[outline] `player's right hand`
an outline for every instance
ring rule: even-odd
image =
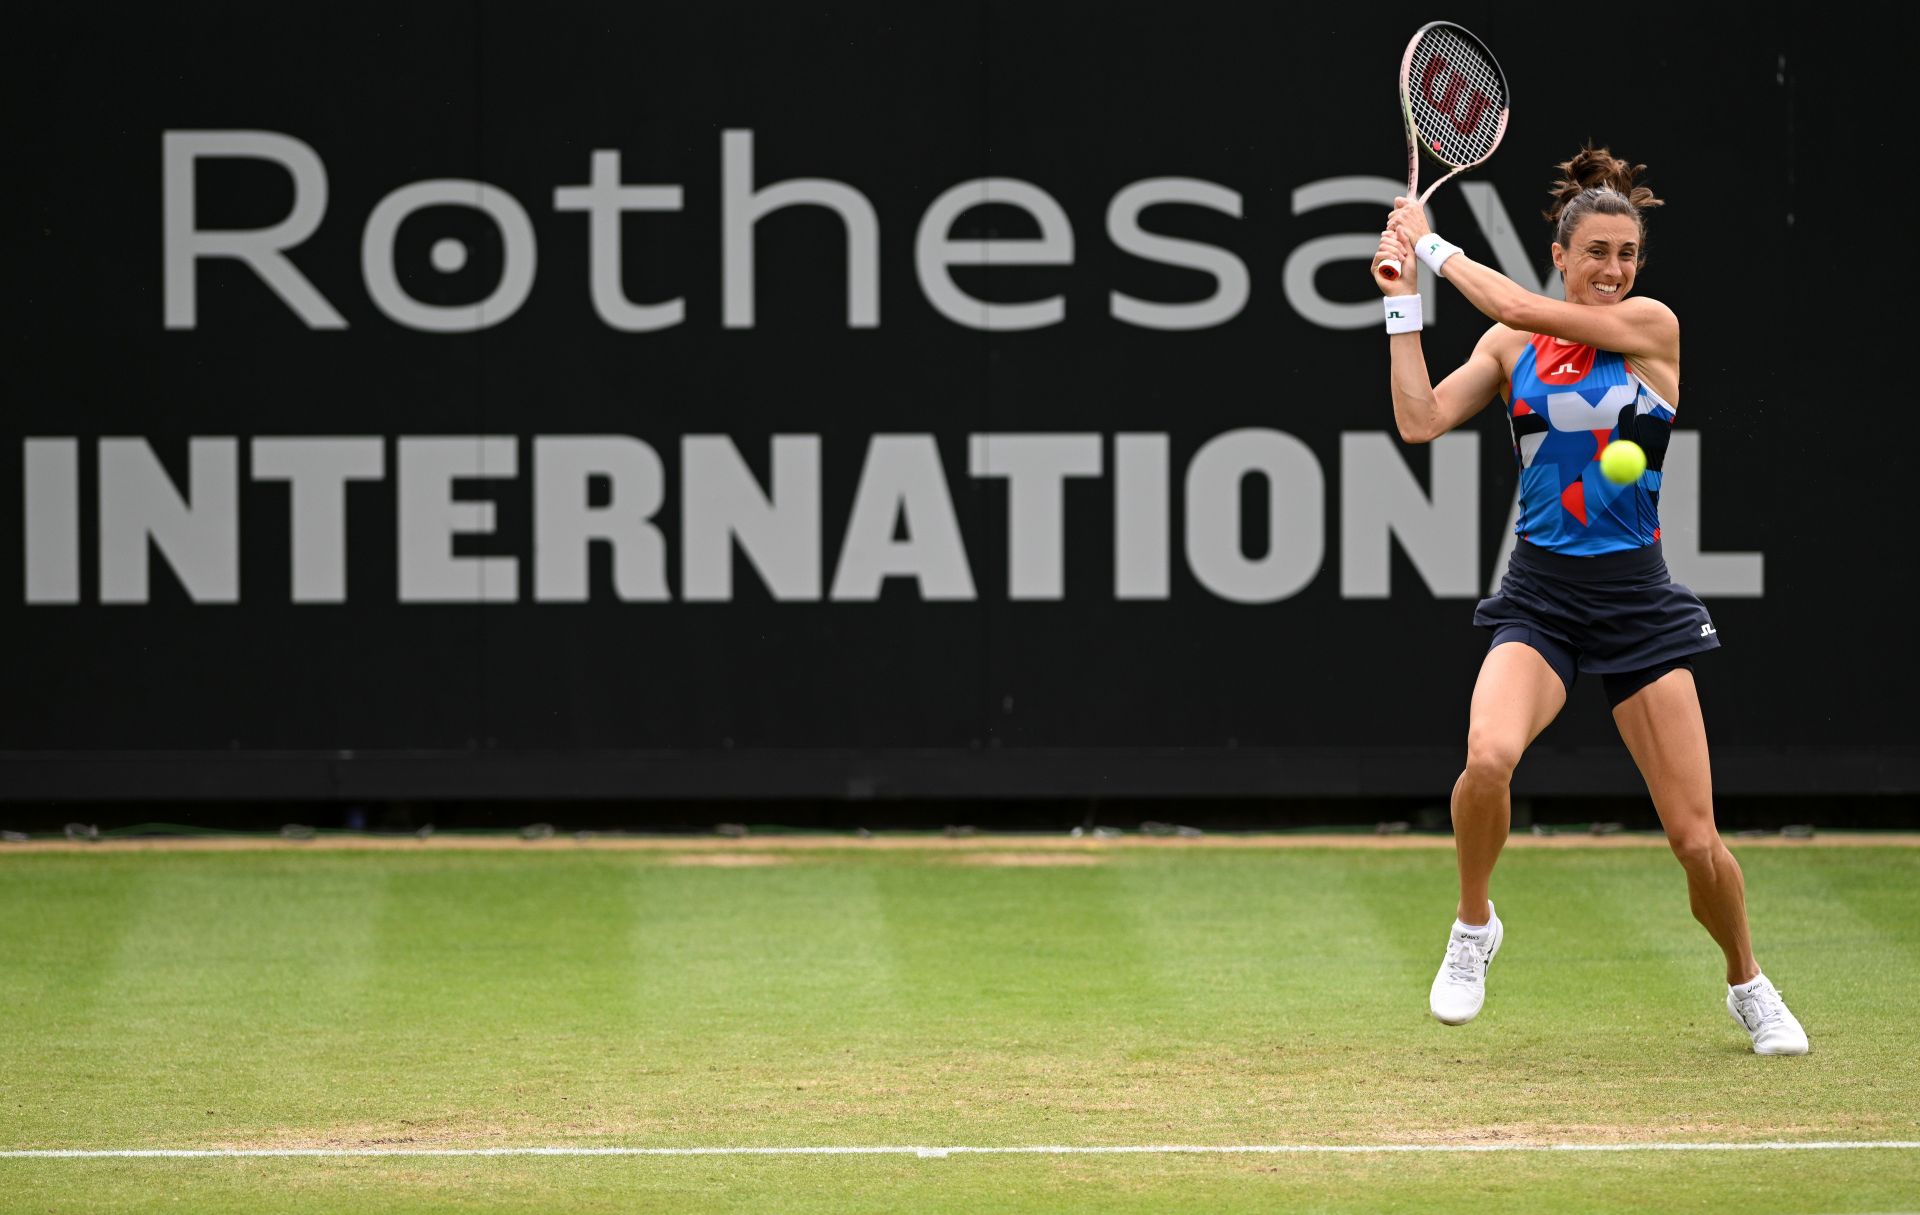
[[[1419,264],[1413,253],[1412,246],[1393,230],[1382,231],[1380,242],[1371,264],[1371,272],[1377,286],[1385,296],[1400,296],[1418,294],[1416,276]],[[1401,271],[1399,279],[1389,279],[1380,273],[1381,262],[1391,257],[1399,262]]]

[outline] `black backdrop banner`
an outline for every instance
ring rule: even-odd
[[[1505,565],[1515,494],[1511,439],[1496,409],[1426,447],[1394,434],[1379,306],[1364,267],[1404,164],[1392,83],[1403,39],[1432,13],[1403,5],[1285,17],[1276,8],[1110,4],[548,6],[422,3],[354,16],[232,5],[93,14],[50,6],[9,24],[4,463],[19,480],[0,500],[0,615],[5,631],[0,796],[74,797],[1443,795],[1459,763],[1469,690],[1487,640],[1469,616]],[[1895,289],[1870,233],[1897,230],[1894,49],[1838,19],[1810,29],[1641,12],[1592,36],[1527,8],[1454,11],[1501,55],[1517,99],[1508,138],[1488,167],[1444,187],[1430,208],[1438,230],[1533,290],[1557,291],[1541,209],[1554,166],[1590,138],[1640,162],[1669,205],[1653,214],[1639,290],[1672,304],[1684,329],[1684,384],[1662,502],[1668,564],[1708,602],[1724,645],[1698,667],[1723,792],[1920,792],[1907,454],[1866,422],[1891,407],[1861,299]],[[1522,792],[1617,792],[1637,787],[1596,691],[1584,684],[1518,775]],[[1426,351],[1437,378],[1462,359],[1488,323],[1448,286],[1428,281]]]

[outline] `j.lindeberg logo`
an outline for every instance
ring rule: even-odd
[[[1573,363],[1563,363],[1560,367],[1556,368],[1552,374],[1557,375],[1580,375],[1578,368]]]
[[[1715,627],[1710,623],[1703,623],[1701,626],[1700,637],[1706,637],[1715,635],[1717,631]]]

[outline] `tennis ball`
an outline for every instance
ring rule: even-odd
[[[1647,460],[1644,450],[1636,443],[1630,440],[1617,440],[1607,444],[1600,457],[1601,471],[1608,480],[1616,484],[1626,485],[1637,481],[1646,470]]]

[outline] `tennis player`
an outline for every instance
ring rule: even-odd
[[[1400,436],[1409,443],[1427,443],[1475,416],[1497,394],[1505,404],[1520,471],[1519,536],[1498,594],[1479,603],[1473,621],[1493,634],[1472,695],[1466,763],[1451,798],[1460,891],[1452,937],[1429,996],[1432,1015],[1449,1026],[1467,1023],[1483,1008],[1487,969],[1501,946],[1504,928],[1489,897],[1490,876],[1510,829],[1510,777],[1527,746],[1555,718],[1580,672],[1600,678],[1620,734],[1644,778],[1670,844],[1687,875],[1692,911],[1725,954],[1729,1010],[1762,1054],[1805,1054],[1807,1035],[1754,959],[1746,916],[1743,875],[1714,825],[1708,747],[1691,659],[1721,644],[1705,607],[1688,589],[1672,582],[1662,556],[1657,502],[1680,383],[1679,323],[1671,308],[1632,292],[1645,255],[1645,213],[1662,202],[1636,180],[1644,169],[1589,146],[1561,165],[1547,217],[1555,224],[1552,256],[1565,284],[1564,302],[1530,292],[1433,233],[1418,202],[1398,198],[1373,263],[1374,280],[1386,297],[1393,405]],[[1422,353],[1416,276],[1410,256],[1452,284],[1493,323],[1464,365],[1433,385]],[[1616,439],[1631,439],[1645,448],[1648,471],[1633,484],[1618,486],[1601,475],[1597,456]],[[1406,265],[1398,281],[1381,276],[1379,263],[1392,256]]]

